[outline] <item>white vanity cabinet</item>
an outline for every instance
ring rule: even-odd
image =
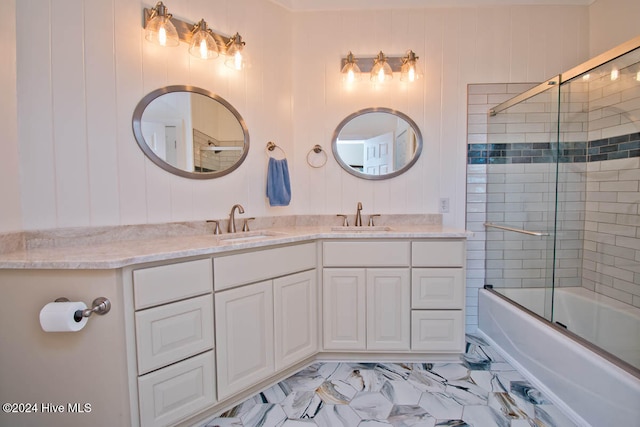
[[[410,350],[410,243],[406,241],[377,241],[371,242],[357,241],[355,242],[323,242],[323,345],[325,350],[384,350],[395,351]]]
[[[214,404],[216,383],[213,351],[214,345],[213,314],[213,289],[212,260],[207,258],[133,270],[133,294],[138,380],[138,401],[141,426],[168,426]]]
[[[218,257],[214,259],[214,280],[215,294],[218,388],[218,399],[222,400],[247,389],[283,369],[303,360],[317,352],[317,324],[316,243],[279,247]]]
[[[405,351],[451,353],[463,351],[464,339],[464,314],[465,292],[464,270],[465,258],[465,241],[460,239],[411,240],[394,241],[328,241],[323,243],[323,345],[325,350],[336,351]]]

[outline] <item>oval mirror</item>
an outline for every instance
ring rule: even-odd
[[[422,150],[422,137],[419,129],[415,122],[406,115],[398,111],[386,108],[367,108],[347,116],[337,127],[332,137],[332,148],[334,156],[343,169],[351,174],[361,178],[376,180],[392,178],[408,170],[418,159]]]
[[[137,143],[149,159],[166,171],[183,177],[199,179],[209,179],[225,175],[239,167],[246,157],[249,149],[249,134],[244,121],[236,109],[218,95],[198,87],[183,85],[175,85],[158,89],[145,96],[136,107],[133,117],[133,130]]]

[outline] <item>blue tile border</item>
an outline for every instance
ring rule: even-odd
[[[579,163],[636,157],[640,157],[640,132],[625,135],[585,142],[561,142],[559,148],[557,143],[508,143],[486,144],[468,144],[467,164],[495,164],[552,163],[558,162],[563,163]]]

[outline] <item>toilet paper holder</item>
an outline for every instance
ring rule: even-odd
[[[92,307],[82,310],[77,310],[74,314],[74,320],[79,323],[83,317],[90,317],[94,313],[101,315],[105,315],[110,311],[111,307],[111,303],[107,298],[103,297],[97,297],[92,303]],[[64,297],[60,297],[53,302],[71,302],[68,298]]]

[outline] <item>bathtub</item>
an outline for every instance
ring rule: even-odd
[[[581,425],[597,427],[617,425],[640,426],[640,378],[637,370],[625,363],[618,365],[610,361],[600,352],[591,345],[579,339],[573,339],[558,326],[552,324],[518,307],[496,293],[484,289],[479,291],[479,331],[503,352],[509,361],[521,369],[538,385],[551,394],[553,400]],[[622,347],[623,353],[632,358],[638,353],[628,343],[640,345],[640,316],[630,307],[580,288],[565,288],[557,291],[555,305],[556,319],[582,335],[597,342],[605,348]],[[504,292],[532,311],[544,309],[545,300],[543,289],[512,290]]]

